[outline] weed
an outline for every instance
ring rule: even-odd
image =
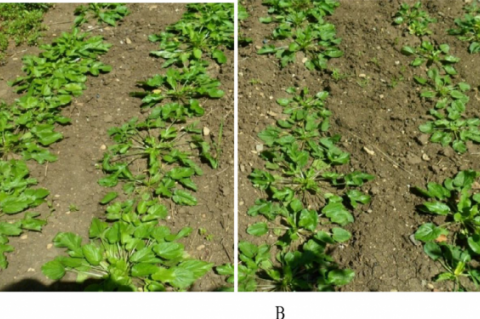
[[[405,3],[401,4],[400,10],[395,14],[394,19],[394,24],[399,25],[406,25],[410,33],[414,35],[419,36],[427,35],[433,32],[427,28],[430,23],[435,23],[436,19],[432,18],[424,11],[420,9],[422,4],[419,0],[411,7]]]

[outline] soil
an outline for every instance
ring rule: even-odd
[[[51,151],[59,157],[58,161],[47,165],[39,165],[30,161],[31,176],[39,180],[39,186],[50,190],[55,212],[48,217],[48,224],[41,233],[29,232],[19,238],[10,239],[15,251],[7,255],[9,267],[0,273],[0,290],[78,290],[83,288],[74,283],[74,276],[67,276],[59,282],[52,282],[41,273],[41,266],[63,252],[50,244],[57,232],[74,232],[87,239],[89,225],[93,217],[103,218],[104,208],[98,203],[109,190],[96,184],[103,174],[96,166],[103,157],[103,148],[111,143],[107,133],[109,127],[120,126],[131,118],[140,115],[140,99],[129,97],[128,92],[137,91],[136,82],[166,71],[161,68],[162,60],[148,56],[149,52],[158,48],[158,44],[148,42],[148,35],[162,31],[166,26],[179,20],[185,9],[185,4],[129,4],[130,14],[114,28],[95,24],[93,20],[81,27],[95,35],[102,35],[112,46],[108,53],[101,57],[101,61],[114,67],[110,73],[88,78],[86,91],[63,112],[72,119],[72,125],[57,128],[66,138],[51,147]],[[170,205],[171,209],[166,225],[175,230],[188,226],[194,229],[191,235],[183,241],[186,251],[193,257],[219,265],[233,262],[233,50],[227,54],[228,62],[215,70],[226,94],[219,100],[200,101],[206,111],[201,120],[201,125],[210,129],[210,139],[217,141],[221,121],[224,120],[222,149],[223,153],[217,170],[210,169],[208,165],[200,163],[205,175],[193,179],[199,188],[196,194],[199,204],[194,207]],[[9,103],[17,97],[6,82],[22,74],[21,69],[21,57],[26,54],[39,54],[39,48],[22,46],[8,49],[8,63],[0,68],[0,97]],[[77,4],[56,4],[46,15],[43,22],[49,27],[43,38],[43,43],[49,43],[63,31],[69,31],[73,25],[73,12]],[[191,290],[202,291],[212,291],[226,285],[225,278],[212,271],[195,283]],[[199,228],[204,228],[214,239],[207,240],[205,235],[199,235]],[[37,211],[47,215],[48,205],[42,205]],[[80,211],[69,212],[70,204],[76,205]]]
[[[263,168],[263,163],[255,151],[256,145],[262,143],[257,136],[258,132],[277,120],[271,114],[281,114],[281,108],[275,103],[276,99],[287,96],[285,89],[290,86],[308,87],[311,93],[326,90],[331,93],[326,106],[333,112],[330,133],[342,135],[341,147],[352,154],[349,169],[365,171],[376,176],[375,180],[366,184],[364,190],[373,195],[371,204],[356,210],[354,223],[346,227],[354,234],[348,244],[336,249],[332,255],[340,265],[354,270],[357,276],[349,285],[342,287],[341,291],[417,291],[450,290],[452,286],[433,282],[432,277],[442,271],[441,266],[430,260],[423,252],[422,245],[415,245],[410,238],[420,224],[432,220],[415,212],[415,206],[422,203],[422,199],[410,193],[410,186],[424,186],[429,181],[440,182],[464,169],[480,170],[478,145],[468,145],[468,152],[460,156],[450,148],[431,143],[418,131],[418,125],[429,119],[427,112],[433,105],[418,98],[418,87],[413,81],[413,75],[423,75],[425,71],[408,66],[412,59],[401,54],[400,50],[403,45],[418,45],[421,41],[400,27],[392,26],[392,18],[403,1],[393,0],[362,1],[358,0],[340,0],[341,5],[328,20],[337,26],[337,36],[343,39],[340,46],[345,55],[341,58],[331,60],[330,66],[348,76],[336,82],[329,74],[308,71],[299,60],[281,70],[275,58],[255,54],[264,40],[268,41],[274,26],[259,23],[258,18],[267,16],[267,8],[261,5],[261,0],[247,1],[243,3],[251,16],[242,25],[243,33],[254,40],[252,44],[239,50],[239,239],[258,243],[265,241],[265,237],[258,239],[245,233],[247,226],[257,221],[246,214],[247,210],[261,194],[247,179],[253,168]],[[478,55],[470,55],[467,50],[468,44],[446,34],[446,30],[454,26],[454,19],[463,16],[464,1],[445,1],[422,1],[424,9],[439,22],[430,26],[434,34],[423,38],[440,44],[449,43],[452,54],[462,59],[455,67],[459,73],[458,78],[470,84],[474,90],[469,93],[470,99],[467,109],[467,117],[480,116],[478,95],[480,65]],[[404,80],[391,87],[392,80],[400,77],[403,70]],[[267,240],[272,245],[277,237],[271,235]],[[416,1],[404,1],[412,5]],[[365,148],[375,153],[370,155]]]

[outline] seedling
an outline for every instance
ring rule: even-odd
[[[245,46],[253,42],[254,41],[250,38],[241,33],[240,24],[244,21],[249,17],[249,15],[245,7],[240,3],[238,3],[238,13],[239,31],[239,35],[238,44],[241,46]]]
[[[191,4],[187,5],[187,11],[179,22],[172,25],[168,26],[166,31],[159,34],[149,36],[149,40],[153,42],[160,42],[160,50],[151,52],[152,55],[160,57],[167,61],[161,66],[167,67],[173,64],[180,66],[186,66],[188,61],[199,61],[206,56],[209,56],[220,64],[226,63],[227,59],[223,51],[223,48],[233,49],[234,27],[233,18],[234,12],[234,8],[233,4],[221,3],[209,4]]]
[[[69,211],[71,212],[75,212],[79,211],[79,208],[74,204],[70,204],[69,207]]]
[[[410,64],[415,67],[425,64],[429,67],[433,65],[442,68],[447,74],[451,75],[455,75],[458,73],[452,65],[460,61],[460,59],[449,54],[450,48],[448,44],[442,44],[437,47],[431,43],[427,41],[423,41],[420,47],[414,48],[408,46],[404,46],[401,51],[405,55],[409,56],[416,55],[415,59]]]
[[[98,281],[86,287],[87,291],[165,291],[168,286],[176,290],[185,290],[212,268],[213,264],[193,259],[184,251],[184,247],[178,240],[190,234],[192,229],[187,227],[182,229],[176,234],[171,232],[167,226],[158,226],[159,211],[166,218],[167,208],[151,199],[149,195],[143,195],[140,200],[131,200],[124,202],[117,202],[107,207],[107,219],[114,222],[110,224],[96,218],[92,220],[89,232],[89,244],[82,244],[82,238],[72,233],[58,233],[53,241],[56,248],[66,248],[69,257],[60,256],[42,266],[42,272],[52,280],[59,280],[68,272],[77,273],[77,282],[83,282],[88,279],[94,279]]]
[[[349,77],[350,75],[347,73],[343,73],[337,68],[336,68],[332,70],[332,74],[331,75],[335,82],[338,82]]]
[[[258,51],[258,54],[274,54],[280,61],[281,67],[285,67],[290,63],[294,63],[297,53],[302,52],[305,57],[303,62],[308,70],[325,70],[329,59],[343,56],[343,52],[337,47],[342,40],[336,37],[335,25],[324,22],[323,16],[332,14],[339,3],[333,0],[317,0],[313,1],[295,0],[290,0],[281,2],[274,0],[265,0],[263,4],[269,6],[269,14],[275,16],[259,19],[264,23],[278,22],[279,25],[273,32],[272,40],[276,40],[289,39],[289,43],[285,46],[265,45]]]
[[[462,41],[469,42],[470,44],[468,49],[470,53],[476,53],[480,52],[480,8],[476,2],[471,6],[466,6],[465,9],[467,12],[463,18],[464,19],[455,18],[455,23],[457,26],[457,28],[449,29],[448,32],[451,35],[455,35],[458,39]]]
[[[91,3],[87,6],[80,5],[76,8],[74,12],[77,16],[74,22],[75,26],[80,26],[81,24],[88,23],[90,16],[98,20],[98,22],[103,22],[113,26],[119,21],[126,17],[130,12],[127,7],[123,4],[119,3]]]
[[[435,281],[451,280],[455,285],[454,290],[467,290],[465,283],[462,278],[471,280],[477,287],[480,283],[480,273],[471,262],[480,254],[480,216],[478,207],[480,202],[480,196],[476,180],[480,176],[480,172],[471,171],[460,171],[453,179],[447,178],[442,185],[433,182],[427,183],[427,189],[414,188],[414,191],[420,195],[430,199],[417,208],[420,213],[443,216],[446,221],[440,225],[433,223],[425,223],[415,232],[415,238],[425,243],[424,250],[427,255],[434,260],[440,262],[446,271],[436,276]]]
[[[402,3],[399,11],[395,14],[394,19],[394,24],[399,25],[406,26],[411,34],[418,36],[428,35],[433,32],[427,28],[430,23],[435,23],[438,21],[435,19],[430,17],[426,11],[420,10],[422,5],[420,0],[410,7],[407,3]]]

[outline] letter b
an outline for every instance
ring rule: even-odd
[[[284,307],[280,306],[276,306],[276,308],[277,314],[276,319],[284,319],[285,317],[284,311]]]

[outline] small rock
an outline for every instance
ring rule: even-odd
[[[427,283],[427,287],[431,290],[435,289],[434,288],[433,284],[429,283],[428,285]]]
[[[109,123],[113,121],[113,117],[111,115],[107,115],[104,117],[104,121],[107,123]]]
[[[446,157],[450,157],[454,156],[454,152],[452,148],[448,147],[448,148],[443,149],[439,151],[439,154],[442,155]]]
[[[131,44],[133,42],[128,38],[127,37],[125,41],[127,44]]]
[[[412,165],[416,165],[421,163],[422,161],[422,160],[419,156],[409,153],[406,158],[407,162]]]
[[[264,148],[263,145],[264,144],[257,144],[256,147],[256,151],[258,152],[262,152]]]
[[[28,235],[26,234],[24,234],[20,236],[20,239],[24,240],[28,238]]]
[[[240,165],[240,170],[241,172],[245,172],[245,167],[242,163],[242,165]]]
[[[47,245],[47,249],[51,249],[53,247],[53,243],[52,245],[51,243]]]
[[[395,65],[399,65],[400,63],[400,61],[395,61]]]
[[[106,150],[107,146],[106,148],[106,144],[105,146],[104,144],[100,146],[101,151],[102,150]]]
[[[362,73],[358,75],[360,76],[358,77],[362,78],[366,78],[366,75]]]
[[[364,151],[370,155],[374,156],[375,154],[375,152],[364,146],[363,149]]]
[[[208,136],[210,133],[210,129],[208,127],[204,127],[203,130],[203,134],[204,136]]]
[[[426,145],[428,143],[429,137],[429,136],[425,134],[421,134],[419,135],[415,138],[417,142],[421,145]]]
[[[368,209],[366,212],[369,214],[370,214],[374,211],[372,209]]]
[[[57,194],[53,197],[58,198],[61,196],[58,194]]]
[[[305,57],[302,59],[302,63],[306,63],[308,60],[309,59]]]
[[[425,153],[422,155],[422,159],[425,161],[430,161],[430,157]]]
[[[239,206],[243,206],[244,205],[244,201],[240,201],[239,204]]]
[[[382,94],[380,95],[379,96],[380,99],[384,99],[384,95]]]
[[[200,245],[195,249],[198,251],[203,250],[205,247],[205,245]]]
[[[27,272],[35,272],[35,269],[33,268],[28,268]]]

